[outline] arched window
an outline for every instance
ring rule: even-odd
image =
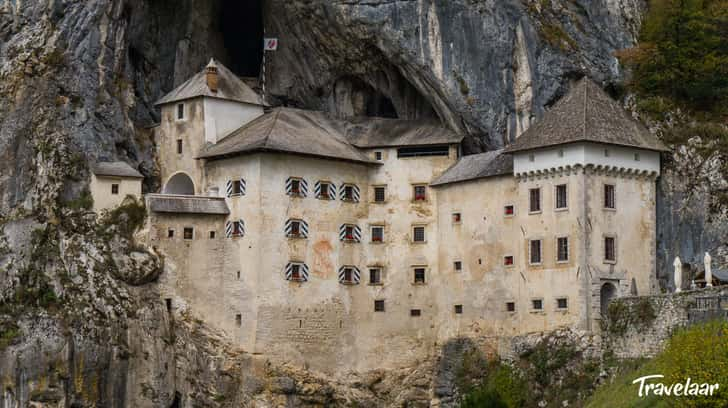
[[[194,184],[192,180],[186,173],[180,172],[171,177],[164,186],[163,191],[164,194],[189,195],[195,195],[195,189]]]

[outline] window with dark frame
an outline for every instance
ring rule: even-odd
[[[372,226],[371,229],[371,238],[372,242],[379,243],[383,242],[384,227],[382,226]]]
[[[410,316],[415,317],[421,316],[421,310],[419,309],[411,309],[410,312]]]
[[[543,308],[543,300],[541,299],[533,299],[532,302],[532,308],[535,310],[542,310]]]
[[[112,184],[111,187],[111,194],[114,195],[118,195],[119,193],[119,184]]]
[[[232,180],[232,184],[231,182],[232,187],[231,196],[238,196],[242,195],[242,184],[241,180],[237,179],[238,180]]]
[[[463,306],[461,305],[454,305],[454,310],[455,314],[462,314],[463,312]]]
[[[614,262],[616,261],[615,238],[613,237],[604,237],[604,261]]]
[[[414,227],[413,228],[413,241],[418,243],[425,242],[425,227],[423,226],[416,226]]]
[[[192,240],[194,235],[194,229],[191,227],[185,227],[183,230],[183,238],[186,240]]]
[[[566,298],[557,298],[557,309],[567,309],[568,307],[568,299]]]
[[[290,222],[290,236],[294,237],[298,237],[301,235],[300,228],[300,221],[295,221],[295,220]]]
[[[184,119],[184,104],[180,103],[181,104],[177,104],[177,119],[180,120]]]
[[[529,210],[531,213],[540,212],[541,210],[541,188],[534,188],[529,190]]]
[[[382,269],[380,268],[369,268],[369,283],[374,285],[381,284],[382,282]]]
[[[174,238],[175,230],[173,229],[168,229],[167,239],[168,238]]]
[[[377,312],[384,312],[385,310],[385,305],[384,300],[375,300],[374,303],[374,311]]]
[[[510,266],[514,265],[514,257],[510,255],[506,256],[504,256],[504,265],[506,266]]]
[[[542,261],[542,240],[530,240],[530,264],[540,264]]]
[[[327,183],[320,183],[320,190],[319,197],[325,199],[329,199],[330,197],[330,185]]]
[[[462,219],[461,213],[460,212],[456,212],[452,214],[452,221],[454,224],[458,224],[461,223]]]
[[[342,282],[345,283],[352,283],[354,282],[353,273],[353,268],[347,267],[343,269],[343,275]]]
[[[616,208],[615,185],[605,184],[604,187],[604,208],[614,209]]]
[[[235,237],[242,237],[244,232],[243,229],[241,222],[232,222],[232,236]]]
[[[374,187],[374,201],[377,202],[382,203],[380,202],[385,202],[386,196],[386,188],[383,186],[377,186],[379,187]]]
[[[209,231],[209,239],[215,239],[216,237],[216,231]]]
[[[351,185],[345,185],[343,189],[343,199],[347,201],[353,201],[354,199],[354,187]]]
[[[235,318],[236,324],[239,328],[241,326],[242,322],[242,318],[241,314],[236,314]]]
[[[568,237],[558,237],[557,240],[557,262],[567,262],[569,259],[569,250]]]
[[[462,269],[462,262],[460,261],[454,261],[454,267],[455,271],[461,271]]]
[[[177,152],[178,154],[182,154],[183,152],[183,143],[182,139],[177,139],[176,144],[177,142]]]
[[[298,281],[302,280],[302,277],[299,264],[295,264],[291,265],[291,280],[296,281]]]
[[[567,184],[556,185],[556,209],[564,209],[568,207],[567,188]]]
[[[301,193],[301,181],[298,179],[291,179],[290,186],[290,193],[293,195],[300,195]]]
[[[415,268],[414,269],[414,283],[417,284],[424,284],[425,282],[425,273],[426,269],[422,267],[417,267]]]
[[[414,201],[425,201],[426,199],[426,186],[422,185],[417,185],[415,186],[414,187]]]
[[[515,312],[515,302],[506,302],[506,311],[509,312]]]
[[[375,160],[380,161],[382,160],[382,152],[380,151],[376,151],[375,154]]]
[[[354,240],[354,226],[352,225],[346,225],[345,228],[345,240]]]
[[[504,206],[504,215],[507,216],[513,216],[515,213],[515,209],[514,205],[508,205]]]

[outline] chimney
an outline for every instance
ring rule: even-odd
[[[213,59],[212,58],[206,68],[206,80],[208,88],[215,94],[218,90],[218,68]]]

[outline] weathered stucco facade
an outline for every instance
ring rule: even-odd
[[[528,145],[533,133],[550,134],[537,124],[507,150],[460,158],[460,136],[442,128],[400,120],[371,119],[345,123],[314,112],[283,108],[267,110],[261,105],[225,97],[184,93],[184,88],[204,88],[204,76],[182,85],[161,103],[162,123],[156,130],[164,195],[148,195],[150,244],[165,256],[164,293],[170,307],[193,315],[225,331],[246,350],[331,373],[407,366],[435,353],[446,340],[459,336],[474,337],[496,349],[499,341],[515,335],[564,327],[597,330],[603,303],[616,296],[655,291],[655,178],[659,173],[659,144],[585,139],[558,141],[543,149]],[[216,98],[240,105],[238,126],[233,126],[226,107],[225,126],[233,131],[222,137],[208,137],[210,117],[218,117]],[[585,90],[582,103],[570,95],[554,109],[554,116],[571,104],[588,103],[584,81],[575,90]]]

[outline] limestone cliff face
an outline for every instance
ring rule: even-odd
[[[50,406],[186,406],[194,402],[215,406],[250,404],[253,400],[300,405],[357,402],[365,404],[422,403],[436,397],[452,398],[452,387],[433,392],[433,361],[400,373],[374,373],[368,377],[329,381],[290,367],[269,367],[262,361],[227,348],[222,338],[206,331],[201,324],[170,315],[152,283],[160,262],[154,254],[137,247],[123,226],[129,214],[101,224],[83,210],[90,160],[125,160],[138,165],[149,191],[158,187],[149,127],[159,119],[152,103],[215,56],[227,64],[245,66],[260,55],[234,49],[231,45],[247,34],[233,28],[255,25],[250,13],[241,13],[234,0],[0,0],[0,375],[2,408],[26,406],[32,401]],[[266,35],[280,38],[279,50],[266,54],[265,89],[269,102],[325,110],[341,116],[367,113],[411,118],[438,117],[447,125],[468,134],[468,149],[474,151],[501,146],[527,128],[566,88],[570,79],[587,74],[608,86],[622,79],[613,51],[633,44],[644,4],[638,0],[497,0],[398,1],[388,0],[267,0],[261,9]],[[225,23],[225,16],[241,16],[238,24]],[[664,240],[680,239],[668,234]]]

